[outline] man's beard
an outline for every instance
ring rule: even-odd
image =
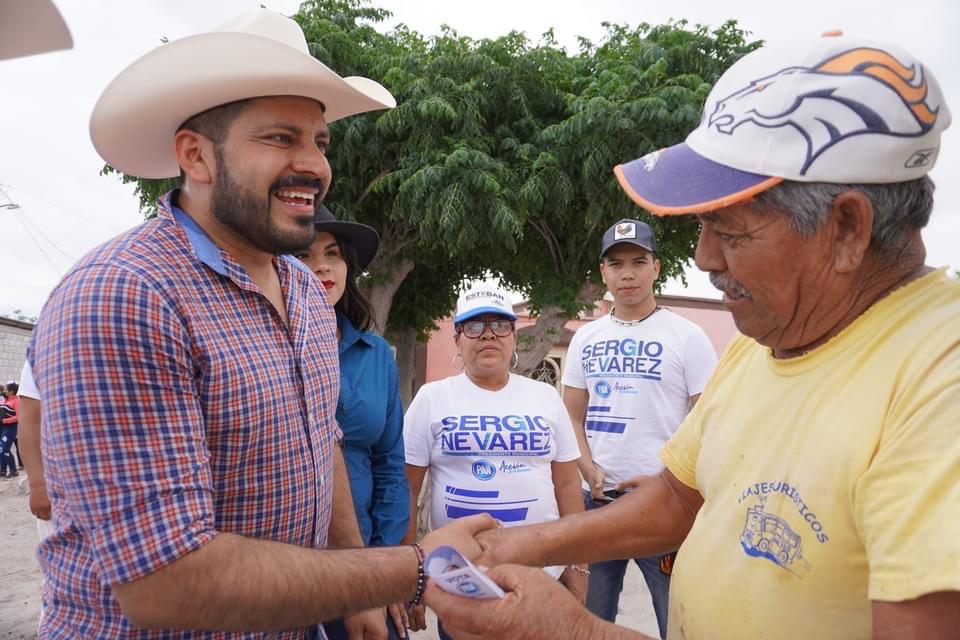
[[[296,219],[299,229],[288,231],[278,228],[271,215],[271,197],[279,189],[288,187],[305,186],[323,188],[320,180],[293,176],[279,179],[271,186],[263,200],[234,181],[221,157],[218,163],[219,167],[211,197],[211,208],[214,218],[226,227],[234,231],[261,251],[275,255],[291,254],[306,250],[312,243],[316,234],[313,215],[302,216]],[[319,194],[314,203],[314,210],[320,204]]]

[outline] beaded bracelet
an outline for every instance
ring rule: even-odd
[[[410,602],[410,606],[416,606],[422,603],[426,582],[425,567],[424,569],[425,555],[424,550],[420,544],[415,542],[412,545],[417,555],[418,566],[417,571],[417,582],[416,591],[413,598]]]

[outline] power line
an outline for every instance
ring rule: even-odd
[[[106,225],[99,221],[62,206],[44,198],[24,190],[21,188],[5,182],[6,186],[29,196],[65,213],[75,216],[86,221],[97,225],[106,230],[116,233],[123,231],[123,229],[114,228]]]
[[[51,246],[55,249],[66,259],[72,263],[76,261],[76,258],[66,253],[45,234],[39,226],[33,226],[38,235],[43,239]],[[28,222],[28,216],[25,216],[21,211],[17,211],[15,215],[21,216],[21,222],[26,226]]]
[[[37,247],[40,252],[51,266],[58,276],[62,278],[63,274],[57,268],[42,247],[21,217],[18,214],[16,217],[21,223]]]

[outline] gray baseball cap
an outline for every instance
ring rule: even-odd
[[[632,219],[621,219],[606,230],[603,237],[600,258],[602,259],[606,252],[613,246],[617,244],[628,243],[642,248],[656,254],[657,250],[654,232],[650,226],[643,222]]]

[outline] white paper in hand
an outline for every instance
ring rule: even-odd
[[[484,599],[505,597],[505,593],[501,588],[454,548],[450,546],[440,546],[432,551],[426,559],[424,567],[426,575],[436,582],[441,589],[452,594]]]

